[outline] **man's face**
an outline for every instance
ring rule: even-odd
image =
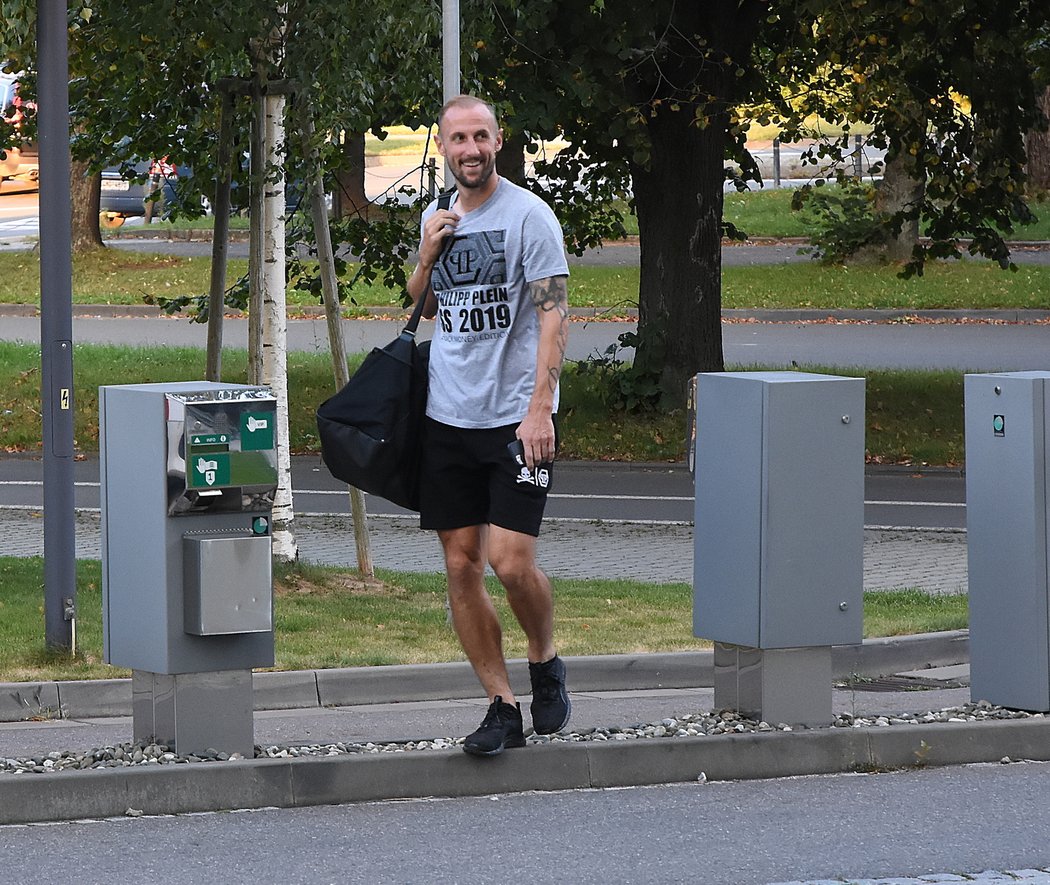
[[[447,159],[450,171],[462,187],[483,190],[491,180],[495,167],[496,155],[502,146],[502,133],[497,127],[492,115],[483,104],[471,104],[464,106],[454,106],[446,111],[441,123],[437,141],[439,153]]]

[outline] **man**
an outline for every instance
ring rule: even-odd
[[[555,424],[561,371],[568,334],[567,267],[561,230],[552,212],[538,197],[497,175],[494,163],[504,140],[491,106],[474,97],[460,96],[448,101],[438,118],[437,146],[456,181],[455,195],[447,209],[433,204],[423,214],[419,261],[407,285],[412,299],[428,298],[423,314],[438,317],[432,346],[422,469],[420,527],[436,530],[443,547],[452,617],[459,640],[491,703],[483,722],[464,742],[465,752],[488,757],[525,744],[522,715],[509,683],[499,619],[484,584],[486,563],[491,565],[526,636],[533,698],[530,709],[535,732],[553,734],[567,724],[571,711],[562,662],[553,644],[553,606],[550,582],[535,562],[536,544],[558,445]]]

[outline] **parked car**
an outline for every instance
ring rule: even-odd
[[[160,197],[153,201],[150,214],[154,217],[166,217],[169,208],[176,201],[175,183],[180,176],[190,175],[188,169],[173,166],[162,161],[139,161],[128,171],[123,173],[119,166],[107,167],[101,172],[100,205],[100,225],[105,228],[115,228],[121,226],[128,217],[145,217],[150,198],[157,190],[161,191]]]

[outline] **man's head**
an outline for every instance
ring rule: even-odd
[[[498,177],[494,175],[496,155],[502,146],[503,138],[493,108],[485,102],[472,96],[461,95],[449,100],[439,113],[437,143],[439,153],[447,159],[450,171],[462,188],[487,194],[496,184]]]

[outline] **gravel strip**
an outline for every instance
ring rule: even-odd
[[[50,773],[71,770],[99,769],[139,765],[158,765],[210,763],[244,759],[239,753],[230,754],[210,749],[201,754],[177,755],[164,745],[137,741],[85,751],[55,751],[43,756],[24,758],[0,758],[0,774]],[[746,718],[732,711],[691,713],[633,727],[601,727],[546,736],[528,735],[528,744],[619,741],[807,730],[804,726],[775,725]],[[972,722],[1043,718],[1046,714],[1011,710],[982,701],[933,711],[874,717],[857,717],[840,713],[830,727],[836,728],[877,728],[905,725]],[[336,743],[303,745],[273,745],[255,748],[255,758],[286,758],[391,753],[427,750],[445,750],[460,747],[464,738],[436,738],[431,740],[385,743]]]

